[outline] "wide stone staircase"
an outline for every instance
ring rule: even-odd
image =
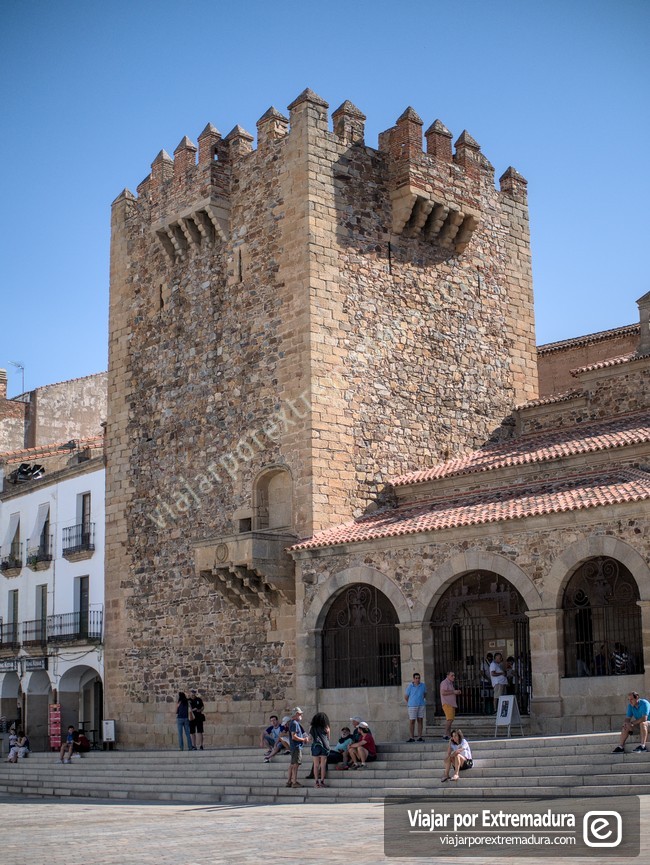
[[[36,753],[16,764],[0,763],[0,795],[43,797],[74,797],[103,799],[199,803],[260,804],[308,802],[345,803],[375,801],[386,796],[496,797],[595,796],[650,794],[650,753],[632,753],[638,740],[634,740],[624,755],[611,753],[619,737],[614,733],[552,737],[536,737],[471,740],[475,768],[462,773],[459,782],[440,783],[440,775],[447,744],[440,738],[414,744],[380,743],[378,760],[364,769],[338,771],[331,765],[326,788],[316,789],[306,777],[312,760],[306,756],[298,774],[303,788],[285,788],[289,757],[277,757],[267,765],[259,748],[212,749],[201,752],[159,751],[128,751],[92,752],[66,765],[58,763],[53,753]]]

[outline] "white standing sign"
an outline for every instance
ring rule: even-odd
[[[511,733],[511,725],[516,724],[520,726],[521,735],[523,736],[523,728],[516,698],[513,694],[499,697],[495,723],[495,738],[498,737],[498,731],[499,727],[507,727],[507,736],[510,737]]]

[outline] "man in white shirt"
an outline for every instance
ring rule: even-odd
[[[492,683],[494,690],[494,698],[498,701],[499,697],[506,695],[508,682],[503,665],[503,656],[501,652],[496,652],[490,667],[490,674]]]

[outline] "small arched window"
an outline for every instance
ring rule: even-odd
[[[381,592],[372,586],[364,584],[353,584],[336,597],[327,615],[322,633],[322,688],[371,687],[401,684],[400,645],[397,614],[389,599]]]
[[[293,526],[292,503],[292,483],[290,473],[285,468],[274,468],[266,471],[257,479],[254,492],[255,513],[254,520],[254,530],[291,530]]]
[[[597,557],[584,562],[571,577],[566,587],[563,598],[565,651],[565,676],[570,677],[614,675],[644,673],[641,621],[641,611],[637,603],[639,596],[637,584],[628,569],[616,560],[605,557]]]

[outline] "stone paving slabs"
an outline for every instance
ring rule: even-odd
[[[355,865],[422,865],[434,859],[386,858],[383,853],[383,805],[378,803],[357,803],[349,805],[304,804],[290,805],[188,805],[151,803],[121,804],[74,799],[46,800],[0,797],[0,862],[4,865],[221,865]],[[636,862],[650,862],[650,795],[641,797],[641,853]],[[508,859],[507,864],[550,865],[564,861],[559,857]],[[454,856],[434,861],[470,865],[500,861],[486,858]],[[619,865],[623,859],[594,854],[589,865]]]

